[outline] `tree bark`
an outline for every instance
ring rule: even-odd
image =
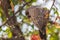
[[[7,24],[11,26],[15,26],[14,27],[10,27],[13,35],[13,37],[9,39],[6,39],[2,38],[2,40],[25,40],[25,39],[22,32],[21,31],[21,30],[18,25],[15,24],[17,24],[16,17],[14,13],[14,10],[13,13],[13,17],[9,20]],[[9,19],[11,17],[8,13],[8,10],[10,5],[8,1],[9,0],[0,0],[1,2],[1,6],[4,12],[4,15]]]

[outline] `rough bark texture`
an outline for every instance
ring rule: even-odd
[[[11,17],[8,12],[8,8],[9,10],[11,8],[10,1],[11,0],[1,0],[1,6],[4,12],[4,15],[7,16],[5,17],[9,19]],[[7,24],[12,25],[14,25],[16,22],[16,18],[14,14],[14,11],[13,13],[13,18],[10,19]]]
[[[21,31],[20,27],[17,25],[15,25],[15,28],[11,28],[11,30],[13,34],[13,36],[11,40],[25,40],[25,39],[22,32]]]
[[[40,36],[42,40],[46,40],[46,26],[49,19],[49,10],[48,9],[36,6],[31,6],[33,7],[28,8],[26,12],[27,17],[33,21],[34,25],[36,25],[39,29]]]

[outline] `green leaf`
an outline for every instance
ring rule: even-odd
[[[30,2],[31,0],[24,0],[27,2]],[[38,0],[32,0],[32,1],[32,2],[36,2]]]
[[[53,13],[59,15],[58,11],[57,10]]]
[[[32,33],[35,34],[39,34],[39,31],[36,30]]]
[[[59,34],[52,34],[50,38],[50,40],[59,40],[58,35]]]
[[[34,29],[34,25],[31,25],[33,29]]]
[[[12,33],[10,32],[9,31],[8,38],[12,38]]]
[[[0,8],[0,18],[2,15],[3,11],[1,7]]]
[[[12,1],[14,5],[18,4],[18,0],[10,0]]]
[[[10,11],[8,12],[10,16],[13,16],[12,10],[8,10]]]
[[[30,2],[30,0],[25,0],[26,2]]]
[[[1,27],[0,30],[1,31],[2,31]]]
[[[38,0],[33,0],[31,1],[36,2]]]

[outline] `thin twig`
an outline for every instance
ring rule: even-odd
[[[53,6],[58,10],[58,7],[57,9],[56,5]]]
[[[53,3],[50,9],[49,13],[50,13],[54,5],[55,1],[56,0],[53,0]],[[49,20],[49,23],[54,24],[54,22]]]
[[[55,0],[53,0],[53,3],[50,9],[49,14],[51,12],[53,5],[54,7]]]
[[[57,10],[58,8],[54,5],[55,1],[56,0],[53,0],[53,3],[50,9],[49,14],[51,11],[53,6],[55,6]],[[54,24],[57,22],[49,21],[49,23]],[[56,19],[59,18],[60,19],[59,15],[58,17],[57,15]]]

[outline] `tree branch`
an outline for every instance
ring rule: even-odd
[[[18,12],[22,11],[20,10],[22,9],[28,4],[32,2],[32,0],[31,1],[24,4],[23,5],[21,9],[20,8],[17,12],[13,13],[16,15]],[[1,27],[7,23],[8,23],[9,20],[12,20],[10,19],[14,17],[12,15],[5,23],[1,25]]]
[[[55,0],[53,0],[53,3],[50,9],[49,14],[51,12],[53,5],[54,7]]]

